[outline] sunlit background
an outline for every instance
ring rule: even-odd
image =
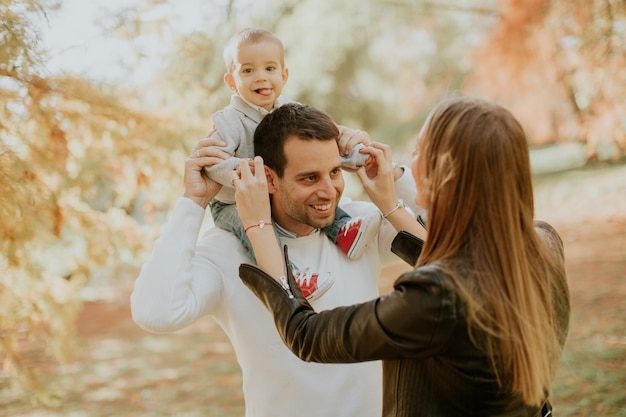
[[[176,335],[149,335],[130,321],[127,299],[135,277],[181,190],[184,159],[211,127],[211,114],[228,103],[230,91],[223,84],[222,46],[231,35],[247,26],[263,27],[275,33],[284,41],[290,77],[283,94],[326,111],[339,123],[368,131],[374,140],[391,144],[396,161],[408,163],[414,139],[432,105],[448,94],[470,94],[498,101],[513,111],[527,130],[535,179],[537,215],[556,225],[566,244],[574,313],[563,366],[554,386],[557,416],[626,415],[626,328],[626,131],[626,4],[621,0],[364,0],[356,1],[284,0],[0,0],[0,342],[0,416],[243,416],[239,371],[228,341],[210,319]],[[350,196],[362,198],[354,177],[347,173]],[[398,270],[391,268],[383,279],[387,286]]]
[[[172,47],[174,36],[182,36],[197,30],[202,30],[202,14],[197,10],[203,10],[205,2],[201,0],[183,0],[170,4],[154,5],[141,16],[146,25],[166,19],[170,26],[168,30],[158,33],[138,34],[133,44],[111,35],[108,30],[116,24],[118,14],[128,10],[134,10],[146,2],[138,0],[96,0],[92,1],[68,0],[63,1],[60,10],[48,13],[47,20],[39,19],[36,23],[41,32],[43,47],[49,52],[46,67],[50,73],[71,72],[85,77],[108,82],[126,82],[140,84],[157,75],[159,68],[163,66],[161,55],[166,49]]]

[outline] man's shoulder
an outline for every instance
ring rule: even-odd
[[[197,247],[200,250],[204,249],[216,263],[231,262],[238,264],[242,262],[250,262],[245,250],[239,239],[232,233],[217,227],[210,227],[203,233],[198,241]]]
[[[216,226],[213,226],[208,228],[201,233],[200,241],[220,242],[224,243],[221,246],[227,247],[233,250],[237,247],[242,246],[238,238],[232,233]]]
[[[364,216],[378,210],[378,208],[372,202],[366,201],[353,200],[345,197],[340,200],[339,207],[341,208],[353,217]]]

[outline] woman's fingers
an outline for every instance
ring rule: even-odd
[[[262,157],[257,156],[252,160],[244,159],[240,160],[240,165],[238,170],[233,170],[230,175],[232,184],[236,186],[238,180],[244,181],[248,184],[254,185],[253,184],[261,185],[266,182]]]

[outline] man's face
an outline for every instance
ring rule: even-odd
[[[343,192],[345,184],[340,165],[340,158],[336,140],[303,140],[292,135],[285,143],[284,150],[287,162],[285,168],[283,177],[279,178],[274,174],[274,187],[272,191],[272,214],[274,218],[283,228],[300,236],[309,234],[313,229],[326,227],[333,223],[337,206]]]

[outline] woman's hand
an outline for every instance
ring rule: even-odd
[[[358,169],[356,173],[370,199],[379,209],[382,213],[386,213],[392,209],[397,204],[397,200],[395,188],[395,171],[392,160],[392,152],[388,145],[376,142],[372,142],[369,146],[365,147],[361,152],[371,154],[365,166]]]
[[[385,219],[391,223],[398,232],[402,231],[406,231],[426,241],[427,232],[413,216],[404,207],[397,198],[395,188],[395,182],[399,175],[397,171],[401,168],[395,167],[392,161],[392,155],[390,147],[384,144],[373,142],[362,151],[370,154],[370,158],[367,160],[366,165],[358,169],[357,174],[364,188],[371,200],[379,209]]]
[[[254,161],[253,168],[250,167],[249,161],[241,159],[239,171],[232,171],[231,177],[235,191],[235,198],[238,212],[244,226],[244,228],[253,225],[257,224],[261,221],[268,223],[271,221],[271,212],[267,181],[263,159],[259,156],[255,156]]]
[[[210,179],[203,170],[204,167],[215,165],[229,158],[229,154],[218,149],[214,146],[225,146],[224,142],[216,138],[207,137],[200,141],[190,156],[186,159],[185,164],[184,180],[185,190],[183,196],[189,198],[201,207],[206,208],[210,202],[220,190],[222,185]]]
[[[270,203],[266,173],[261,156],[255,156],[252,170],[247,160],[240,160],[240,172],[234,170],[231,174],[232,181],[235,188],[235,197],[238,212],[244,226],[244,231],[249,237],[259,267],[280,282],[280,277],[285,275],[283,255],[273,227]]]

